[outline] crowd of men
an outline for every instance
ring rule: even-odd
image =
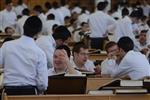
[[[142,79],[150,76],[150,62],[149,64],[150,56],[150,5],[148,5],[147,0],[143,0],[142,5],[138,2],[131,7],[125,3],[121,5],[116,5],[113,9],[107,10],[108,2],[106,1],[98,3],[94,12],[90,12],[86,7],[80,7],[79,5],[75,5],[71,10],[68,5],[64,2],[60,5],[56,2],[51,3],[47,2],[45,4],[46,11],[44,11],[41,5],[37,5],[30,9],[27,5],[22,2],[22,0],[18,0],[18,4],[15,8],[10,0],[6,0],[5,5],[5,9],[0,12],[0,32],[8,35],[12,35],[17,34],[21,37],[17,39],[9,38],[5,39],[3,44],[0,50],[0,64],[4,69],[4,81],[3,83],[6,90],[13,89],[29,89],[34,91],[36,89],[40,93],[44,92],[47,88],[48,84],[48,76],[51,76],[63,73],[67,74],[82,75],[82,72],[91,72],[99,74],[103,77],[110,77],[115,78],[128,77],[132,80]],[[102,62],[100,67],[95,66],[93,62],[88,57],[90,48],[97,49],[106,50],[108,58]],[[71,49],[68,44],[71,42],[76,42]],[[90,40],[90,43],[85,42],[84,39]],[[114,37],[112,38],[109,37],[110,33]]]

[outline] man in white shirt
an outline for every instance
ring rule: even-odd
[[[49,69],[48,71],[48,75],[50,76],[62,74],[64,73],[65,74],[71,74],[78,75],[82,75],[81,72],[78,71],[74,69],[74,68],[70,62],[69,58],[70,60],[71,51],[70,53],[70,48],[69,47],[65,45],[60,45],[62,46],[58,46],[55,51],[53,56],[54,60],[53,58],[54,66],[54,67]]]
[[[88,61],[88,56],[89,52],[88,51],[88,47],[84,44],[85,43],[79,42],[75,44],[72,50],[73,58],[72,57],[71,62],[76,69],[82,72],[82,71],[85,72],[95,72],[95,66],[93,62],[89,60]]]
[[[45,52],[47,59],[48,64],[48,68],[52,68],[53,66],[53,56],[55,48],[55,47],[63,44],[67,41],[70,36],[71,38],[71,35],[68,29],[64,26],[58,26],[55,30],[53,34],[53,37],[51,34],[46,36],[42,36],[37,39],[36,42],[39,47]]]
[[[41,20],[43,25],[41,33],[44,34],[45,34],[45,31],[47,30],[44,30],[45,28],[46,16],[44,15],[42,7],[40,5],[36,5],[33,9],[33,10],[36,16],[37,15]]]
[[[150,65],[145,55],[141,54],[143,53],[133,51],[134,45],[134,43],[131,38],[127,37],[124,37],[120,38],[117,44],[118,44],[119,50],[119,56],[121,59],[121,61],[118,67],[119,68],[113,69],[113,72],[112,77],[119,77],[128,76],[131,80],[135,80],[142,79],[145,77],[150,76]]]
[[[15,10],[16,15],[18,16],[18,15],[22,16],[22,11],[26,8],[27,8],[26,4],[23,3],[23,0],[18,0],[17,5],[14,10]]]
[[[91,48],[98,49],[104,50],[103,49],[104,41],[107,40],[108,40],[108,27],[111,25],[115,24],[115,19],[114,19],[110,16],[104,12],[105,9],[107,5],[105,2],[99,2],[97,6],[98,11],[97,11],[89,16],[89,24],[91,31],[90,37],[91,39]]]
[[[25,22],[30,15],[30,13],[29,9],[25,8],[27,9],[23,9],[22,13],[22,17],[17,21],[16,25],[16,29],[17,33],[21,34],[22,36],[24,31],[23,28],[23,26]]]
[[[104,78],[106,76],[110,77],[113,72],[112,72],[114,68],[118,68],[117,67],[120,62],[119,63],[119,59],[117,59],[117,54],[119,50],[116,42],[111,41],[107,43],[105,47],[106,53],[107,51],[107,56],[108,56],[101,64],[101,74]]]
[[[41,92],[46,90],[48,85],[48,74],[46,57],[45,53],[37,46],[34,40],[34,37],[40,32],[42,27],[42,23],[40,19],[38,17],[34,16],[32,16],[27,19],[24,25],[24,35],[20,38],[16,40],[10,41],[7,42],[2,45],[0,52],[0,66],[1,64],[4,68],[4,86],[6,90],[6,93],[14,95],[15,94],[19,95],[24,95],[29,94],[27,95],[35,94],[35,88],[36,88]],[[11,91],[16,91],[12,93]],[[27,91],[29,91],[31,92],[27,92]]]
[[[0,12],[0,31],[1,29],[4,33],[4,29],[9,26],[14,26],[16,23],[17,17],[15,13],[12,9],[12,4],[11,0],[7,1],[5,3],[5,9]]]
[[[138,23],[139,17],[140,17],[139,12],[138,10],[133,11],[130,15],[131,16],[127,16],[129,15],[129,12],[127,8],[124,8],[122,11],[122,13],[123,19],[119,20],[117,23],[115,32],[115,36],[113,37],[115,37],[115,41],[118,41],[121,37],[126,36],[130,37],[134,42],[136,41],[135,36],[133,33],[134,32],[133,25],[134,24]]]
[[[142,53],[146,55],[148,53],[150,46],[150,41],[147,40],[148,33],[147,32],[149,31],[146,30],[142,30],[139,35],[139,39],[136,41],[135,48],[136,51],[140,51]]]
[[[47,17],[47,21],[45,23],[45,29],[44,29],[46,32],[46,34],[53,34],[52,27],[53,29],[53,25],[61,25],[59,21],[55,20],[55,18],[54,14],[49,14]]]

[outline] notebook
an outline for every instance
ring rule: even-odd
[[[79,76],[75,77],[77,76],[66,76],[62,77],[61,75],[61,77],[57,77],[49,76],[48,87],[46,93],[47,94],[85,94],[86,92],[86,88],[87,78],[82,76],[81,77]]]

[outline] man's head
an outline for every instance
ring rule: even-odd
[[[75,60],[78,64],[83,65],[84,65],[88,58],[88,53],[89,55],[88,48],[84,43],[80,42],[78,43],[76,43],[73,48],[72,51],[73,56],[74,58],[74,62]]]
[[[84,32],[86,32],[90,30],[88,23],[84,22],[82,22],[81,25],[81,30]]]
[[[62,56],[61,53],[63,49],[67,54],[68,58],[70,58],[70,54],[71,55],[69,47],[65,45],[60,45],[62,46],[58,46],[55,51],[54,54],[53,58],[54,68],[59,70],[63,70],[67,67],[65,63],[64,65],[64,62],[61,57]],[[67,58],[66,57],[66,59],[67,59]]]
[[[23,25],[24,31],[24,35],[34,38],[32,37],[36,36],[39,32],[40,34],[40,32],[42,28],[42,23],[40,19],[36,16],[32,16],[28,18],[25,22],[24,27]]]
[[[122,9],[122,16],[125,17],[123,16],[128,16],[129,15],[129,11],[126,7]]]
[[[131,50],[133,50],[134,46],[134,43],[131,38],[130,38],[126,36],[123,37],[122,36],[119,40],[117,44],[119,48],[119,55],[122,57],[128,52]]]
[[[55,39],[57,46],[62,45],[65,43],[67,43],[67,41],[71,36],[71,34],[69,30],[64,26],[60,26],[56,27],[56,28],[53,34],[53,38]]]
[[[115,56],[116,56],[119,51],[118,46],[116,42],[111,41],[107,43],[105,47],[105,49],[108,55]]]
[[[106,2],[99,2],[97,5],[97,9],[102,11],[105,10],[106,6],[107,8],[108,3]]]
[[[7,11],[11,11],[12,9],[13,4],[11,0],[6,0],[5,3],[5,7]]]
[[[39,5],[35,5],[37,6],[34,6],[33,10],[36,15],[38,15],[43,12],[43,10],[41,6]]]
[[[50,14],[47,16],[47,20],[55,20],[55,15],[54,14]]]
[[[15,32],[14,28],[10,27],[6,27],[5,29],[5,33],[8,35],[11,35],[15,33]]]
[[[139,10],[133,10],[130,15],[130,17],[133,23],[138,23],[140,18],[141,18],[142,15],[141,15]]]
[[[147,32],[149,31],[145,30],[142,30],[139,35],[139,40],[140,44],[145,44],[147,40]]]

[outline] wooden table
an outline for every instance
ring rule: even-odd
[[[5,95],[4,100],[129,100],[127,99],[134,100],[150,100],[150,94],[143,94],[139,95],[102,95],[104,96],[100,95],[102,96],[98,95],[48,95],[32,96],[6,96]]]

